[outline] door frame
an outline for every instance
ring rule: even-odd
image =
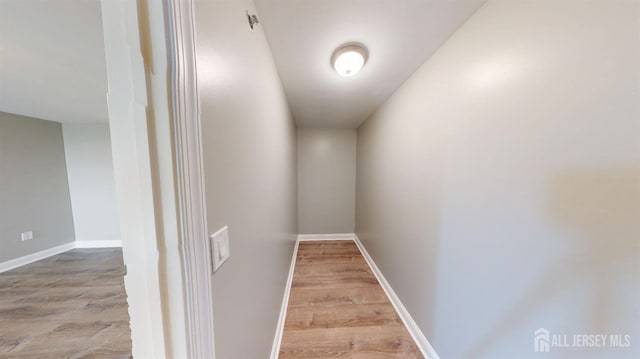
[[[211,244],[208,237],[205,187],[204,176],[200,108],[197,80],[197,56],[194,5],[193,0],[169,0],[171,5],[169,13],[172,45],[172,75],[173,119],[175,127],[176,151],[180,200],[180,211],[182,219],[183,254],[185,266],[185,280],[188,302],[191,358],[213,358],[215,354],[213,320],[212,275]]]
[[[128,298],[133,357],[214,358],[215,350],[213,332],[212,270],[208,235],[202,157],[196,64],[193,0],[101,0],[103,30],[108,83],[107,104],[109,111],[112,151],[124,257],[126,267],[125,284]]]

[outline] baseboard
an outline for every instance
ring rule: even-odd
[[[44,259],[76,248],[103,248],[122,247],[122,242],[119,240],[101,240],[99,241],[77,241],[66,243],[65,244],[27,255],[0,263],[0,273]]]
[[[277,359],[279,355],[280,348],[284,327],[289,298],[293,277],[298,249],[300,240],[299,236],[295,243],[292,258],[285,288],[284,296],[278,321],[270,358],[273,359]]]
[[[384,277],[382,273],[366,250],[364,246],[357,235],[353,234],[353,239],[360,250],[363,256],[376,277],[403,322],[422,353],[427,359],[439,359],[438,355],[415,322],[394,291],[388,282]]]
[[[332,234],[298,234],[298,241],[311,241],[332,240],[353,240],[355,234],[351,233],[336,233]]]
[[[122,247],[122,241],[120,240],[99,240],[95,241],[76,241],[75,244],[75,248],[103,248]]]
[[[41,260],[67,251],[75,248],[75,242],[70,242],[58,246],[27,255],[0,263],[0,273]]]

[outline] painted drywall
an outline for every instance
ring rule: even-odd
[[[545,327],[553,334],[566,334],[569,346],[575,334],[630,334],[631,348],[551,348],[548,358],[640,357],[640,280],[640,49],[638,1],[545,1],[489,1],[358,130],[356,232],[441,358],[521,358],[541,356],[534,352],[534,330]]]
[[[119,223],[109,129],[109,124],[89,124],[65,123],[62,125],[66,163],[71,200],[76,241],[120,241]]]
[[[66,168],[61,123],[52,122],[0,112],[0,262],[17,258],[74,241],[74,230]],[[33,230],[34,239],[27,241],[21,241],[20,233]]]
[[[336,129],[298,128],[297,133],[298,203],[298,226],[300,234],[353,233],[355,228],[355,188],[356,166],[356,141],[357,133],[355,129]]]
[[[228,1],[196,1],[195,5],[198,61],[198,80],[200,95],[208,229],[212,233],[228,224],[230,241],[230,259],[213,275],[214,319],[215,342],[217,358],[265,358],[269,356],[273,340],[297,229],[296,137],[295,126],[261,25],[251,30],[247,22],[246,11],[256,13],[252,1]]]

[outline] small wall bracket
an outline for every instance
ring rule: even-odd
[[[246,11],[246,15],[251,29],[253,30],[255,25],[259,24],[259,20],[257,16],[258,15],[250,15],[248,11]]]

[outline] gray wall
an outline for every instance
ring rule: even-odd
[[[303,234],[353,233],[355,228],[355,192],[356,158],[356,141],[357,133],[355,129],[331,129],[299,128],[297,131],[298,163],[298,222],[299,232]]]
[[[85,124],[71,123],[62,124],[67,169],[75,230],[75,237],[77,241],[120,240],[119,222],[117,205],[109,129],[109,125],[105,123],[89,123]]]
[[[270,353],[297,230],[296,140],[295,126],[262,27],[258,26],[252,31],[247,24],[245,10],[255,13],[252,1],[196,1],[196,21],[198,60],[198,79],[201,103],[208,228],[212,233],[225,225],[229,225],[230,247],[230,259],[213,275],[215,341],[217,358],[266,358]]]
[[[52,122],[0,112],[0,262],[16,258],[74,241],[74,232],[63,144],[62,129],[60,123]],[[33,231],[34,237],[31,241],[21,242],[20,232]]]
[[[640,66],[639,9],[637,1],[542,1],[489,1],[358,130],[356,231],[395,290],[442,358],[480,357],[501,358],[539,357],[533,350],[533,332],[542,326],[557,334],[603,333],[632,335],[632,348],[552,348],[546,358],[640,357],[640,150]]]

